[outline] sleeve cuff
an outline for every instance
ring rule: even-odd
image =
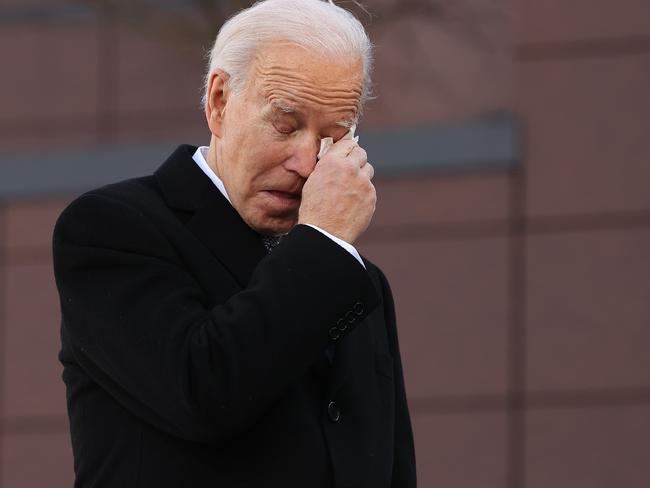
[[[329,233],[323,229],[315,225],[309,224],[305,224],[315,229],[323,234],[335,242],[342,247],[353,256],[354,256],[361,265],[366,268],[360,255],[354,246],[339,238]]]

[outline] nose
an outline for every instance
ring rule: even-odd
[[[294,144],[291,151],[291,156],[285,161],[285,169],[298,173],[303,179],[307,179],[314,169],[317,161],[316,159],[320,146],[320,138],[311,136],[306,136],[302,138],[294,140]]]

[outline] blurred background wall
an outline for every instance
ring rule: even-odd
[[[400,340],[417,447],[419,485],[423,487],[589,488],[650,487],[650,94],[650,3],[646,0],[366,0],[372,19],[359,12],[377,46],[376,94],[359,129],[373,163],[377,162],[378,209],[373,223],[358,248],[382,267],[391,281],[397,303]],[[199,103],[204,54],[223,17],[245,2],[0,0],[0,488],[69,487],[72,483],[72,460],[58,351],[59,309],[52,275],[50,242],[53,223],[64,206],[82,191],[103,183],[151,172],[177,143],[208,144],[209,137]]]

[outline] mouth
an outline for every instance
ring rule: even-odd
[[[275,203],[281,206],[285,207],[289,207],[293,208],[299,206],[301,201],[301,192],[290,192],[275,190],[268,190],[264,192],[269,195]]]

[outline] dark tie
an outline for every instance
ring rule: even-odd
[[[267,253],[270,253],[279,243],[281,239],[281,236],[277,236],[261,235],[262,242],[264,246],[267,251]]]

